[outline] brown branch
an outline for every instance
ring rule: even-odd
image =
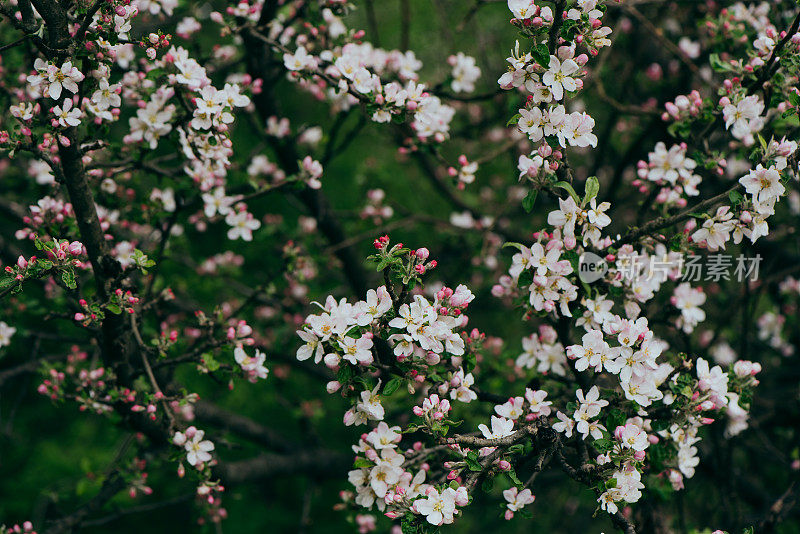
[[[99,527],[111,523],[128,516],[149,512],[163,508],[171,507],[191,501],[195,497],[191,494],[187,494],[162,501],[144,504],[120,510],[107,516],[82,522],[82,526],[86,528]]]
[[[639,239],[652,233],[662,229],[684,221],[690,218],[696,213],[700,213],[714,206],[728,198],[729,194],[742,186],[738,182],[726,191],[699,203],[675,215],[668,217],[663,216],[648,222],[640,228],[630,231],[626,234],[615,241],[613,246],[618,247],[623,244],[635,242]]]
[[[105,2],[105,0],[96,0],[95,2],[87,12],[81,25],[75,35],[77,39],[83,39],[85,33],[91,24],[95,15]]]
[[[300,450],[287,455],[265,454],[246,460],[221,464],[215,470],[226,484],[234,484],[285,475],[291,475],[306,474],[318,479],[325,478],[335,478],[344,476],[351,465],[352,457],[347,454],[325,450]]]
[[[99,510],[110,500],[121,491],[126,488],[127,483],[118,471],[114,471],[111,475],[106,478],[99,491],[92,499],[72,513],[57,520],[43,530],[43,534],[64,534],[71,533],[75,527],[81,525],[84,520],[93,513]]]
[[[142,338],[137,325],[136,314],[130,314],[131,329],[133,333],[134,337],[140,348],[139,352],[146,374],[155,393],[159,397],[160,403],[170,423],[170,433],[174,432],[177,428],[177,426],[173,412],[167,403],[165,396],[158,384],[148,359],[148,354],[152,351],[147,347]]]
[[[785,46],[800,29],[800,12],[798,12],[791,26],[787,32],[784,38],[775,45],[769,58],[766,63],[762,66],[756,79],[750,84],[748,84],[748,89],[753,88],[757,89],[762,84],[773,74],[771,71],[773,66],[778,59],[778,55]]]
[[[540,424],[538,422],[523,427],[512,434],[503,438],[489,439],[476,436],[460,435],[456,435],[445,439],[445,443],[450,444],[455,444],[466,445],[476,447],[499,447],[512,445],[529,437],[535,437],[538,433]]]
[[[400,4],[401,17],[400,24],[400,44],[399,49],[402,51],[407,51],[409,47],[410,41],[411,6],[410,4],[410,0],[399,0]]]
[[[565,458],[562,451],[559,447],[555,452],[555,454],[563,471],[572,479],[582,484],[589,486],[593,486],[593,479],[592,474],[596,467],[594,464],[583,464],[580,468],[576,468],[570,465]],[[613,514],[609,514],[613,524],[625,534],[636,534],[635,526],[618,511]]]
[[[771,505],[765,518],[759,523],[758,532],[763,533],[773,532],[775,528],[797,503],[797,481],[795,480],[790,485],[784,493]]]

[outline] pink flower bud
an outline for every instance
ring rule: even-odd
[[[83,246],[81,242],[77,241],[73,241],[73,242],[69,244],[68,249],[69,253],[74,256],[80,256],[83,252]]]
[[[543,158],[549,157],[552,153],[553,152],[551,147],[547,144],[543,144],[537,149],[537,153]]]
[[[356,417],[354,412],[351,408],[351,410],[346,411],[343,417],[343,423],[347,426],[348,426],[352,425],[355,421]]]

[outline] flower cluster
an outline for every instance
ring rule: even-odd
[[[655,183],[662,188],[656,198],[657,203],[683,207],[687,204],[686,197],[699,196],[698,187],[703,180],[695,171],[698,162],[686,156],[687,147],[685,143],[674,145],[667,149],[665,143],[659,142],[648,156],[649,162],[640,161],[638,165],[638,175],[640,179]],[[632,185],[640,187],[640,192],[647,192],[647,187],[642,185],[640,181],[634,181]]]
[[[283,56],[284,64],[288,70],[296,75],[296,79],[310,91],[319,91],[319,86],[307,80],[317,80],[329,86],[329,97],[346,108],[360,102],[368,103],[373,109],[372,120],[379,123],[390,122],[394,116],[410,115],[410,122],[419,140],[441,142],[446,139],[455,110],[425,90],[425,85],[418,82],[418,71],[423,66],[412,51],[384,50],[367,43],[347,42],[340,46],[325,49],[323,42],[313,43],[307,39],[302,44],[298,38],[298,46],[294,52],[287,51]],[[454,59],[453,87],[456,91],[471,90],[480,73],[472,58],[462,56]],[[320,46],[310,54],[313,45]]]
[[[396,518],[408,513],[416,514],[424,517],[427,522],[433,525],[451,524],[458,511],[456,506],[465,506],[470,502],[465,488],[456,484],[439,489],[435,484],[426,483],[427,469],[423,467],[415,472],[407,470],[412,462],[407,458],[418,451],[412,448],[405,455],[397,450],[401,437],[399,426],[391,427],[382,422],[368,434],[363,435],[358,445],[353,447],[354,452],[359,455],[356,459],[356,469],[349,472],[348,479],[355,487],[356,493],[354,499],[355,503],[370,510],[373,506],[390,517]]]
[[[500,87],[507,90],[518,88],[529,93],[525,105],[512,120],[533,143],[543,143],[528,155],[521,155],[519,159],[520,176],[536,177],[541,169],[546,175],[553,172],[559,167],[560,151],[550,152],[544,147],[559,146],[596,147],[598,140],[593,131],[595,120],[586,113],[578,110],[568,114],[565,104],[567,95],[581,91],[583,84],[581,68],[589,62],[588,53],[578,53],[579,47],[584,47],[589,54],[596,55],[599,49],[610,44],[610,28],[601,26],[602,13],[599,0],[582,0],[574,7],[563,13],[564,21],[556,21],[551,7],[537,5],[529,0],[509,0],[508,6],[514,17],[511,22],[523,29],[523,33],[533,44],[531,51],[521,52],[519,40],[507,61],[510,69],[497,80]],[[561,45],[551,39],[560,28],[563,39]],[[547,36],[549,45],[537,44],[542,36]],[[545,161],[552,153],[553,159]]]
[[[540,325],[538,334],[534,333],[522,339],[522,347],[524,352],[518,356],[515,363],[518,367],[528,369],[535,368],[537,372],[545,374],[550,373],[560,376],[566,376],[567,359],[564,347],[559,341],[555,329],[548,325]]]
[[[653,331],[648,328],[647,318],[642,317],[634,321],[617,316],[613,316],[602,325],[602,330],[591,330],[584,334],[581,344],[567,347],[567,356],[574,361],[575,369],[582,370],[591,368],[597,373],[605,371],[618,376],[620,384],[626,398],[642,406],[648,406],[653,402],[663,398],[663,394],[658,388],[673,369],[668,363],[660,363],[656,361],[664,349],[664,343],[654,337]],[[605,338],[615,339],[617,346],[609,345]]]

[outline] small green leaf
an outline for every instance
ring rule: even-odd
[[[203,356],[203,361],[205,366],[209,371],[214,372],[220,368],[220,364],[215,359],[211,353],[205,353]]]
[[[568,192],[573,199],[577,202],[580,202],[580,198],[575,191],[572,185],[565,181],[559,181],[554,184],[554,186],[563,189]]]
[[[743,195],[737,191],[731,191],[729,194],[729,198],[733,206],[735,206],[741,203],[744,199]]]
[[[513,242],[507,242],[501,247],[504,248],[508,247],[512,248],[516,248],[521,251],[523,251],[526,247],[523,245],[519,243]]]
[[[515,485],[520,486],[522,485],[522,483],[518,477],[514,469],[510,468],[506,473]]]
[[[522,206],[526,213],[530,213],[532,210],[536,201],[538,194],[538,189],[531,189],[522,201]]]
[[[361,457],[357,457],[354,461],[354,467],[357,468],[369,468],[373,466],[373,463],[371,462],[365,458]]]
[[[394,377],[387,382],[383,389],[382,394],[387,396],[391,395],[399,389],[402,384],[403,380],[401,377]]]
[[[609,450],[613,447],[613,442],[608,439],[601,439],[593,441],[593,446],[599,451],[603,453]]]
[[[547,45],[543,44],[539,44],[531,50],[531,54],[538,64],[546,68],[549,66],[550,58],[550,54]]]
[[[521,117],[522,116],[518,113],[517,113],[508,120],[505,127],[509,127],[518,123],[518,121]]]
[[[61,277],[62,281],[67,288],[71,289],[75,289],[77,286],[74,271],[70,268],[62,270]]]
[[[592,176],[587,179],[585,186],[585,194],[583,202],[583,205],[587,205],[592,199],[596,198],[599,191],[599,181],[596,176]]]
[[[341,383],[341,384],[345,384],[349,383],[352,378],[352,371],[349,365],[343,365],[339,370],[337,374],[337,381]]]
[[[723,62],[720,58],[718,54],[715,53],[710,55],[709,60],[711,66],[714,71],[720,72],[724,72],[731,71],[732,67],[729,63]]]
[[[468,455],[465,459],[467,466],[471,471],[478,472],[482,470],[482,467],[479,462],[474,458],[470,458]]]

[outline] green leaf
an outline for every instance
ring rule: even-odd
[[[463,461],[467,462],[467,467],[468,467],[470,471],[477,471],[475,472],[482,470],[483,468],[478,460],[469,457],[465,457]]]
[[[668,132],[670,136],[678,138],[686,138],[691,132],[691,124],[684,122],[675,122],[668,127]]]
[[[515,485],[519,486],[523,485],[512,467],[506,473]]]
[[[546,136],[545,139],[549,146],[555,150],[559,150],[561,149],[561,145],[560,144],[557,136]]]
[[[394,259],[390,257],[387,257],[380,261],[377,266],[375,270],[379,272],[382,271],[391,264],[393,263]]]
[[[592,176],[587,179],[585,186],[585,194],[583,202],[583,205],[587,205],[592,199],[596,198],[599,191],[599,181],[596,176]]]
[[[403,379],[400,377],[394,377],[387,382],[383,389],[382,394],[387,396],[391,395],[399,389],[403,382]]]
[[[121,307],[114,303],[110,303],[106,305],[107,312],[108,311],[116,315],[118,315],[122,313]]]
[[[217,362],[211,353],[205,353],[203,356],[203,361],[205,366],[209,371],[213,372],[218,370],[220,366],[219,362]]]
[[[611,433],[619,426],[624,425],[626,420],[626,416],[624,412],[618,408],[614,408],[609,411],[609,415],[606,419],[606,426]]]
[[[655,419],[651,421],[651,428],[656,432],[660,431],[665,430],[670,426],[671,422],[668,420],[659,419]]]
[[[709,60],[712,69],[718,72],[725,72],[733,70],[731,65],[721,60],[718,54],[715,53],[710,55]]]
[[[526,213],[530,213],[532,210],[536,201],[538,194],[538,189],[531,189],[522,201],[522,206]]]
[[[539,44],[531,50],[531,54],[538,64],[546,68],[548,67],[550,60],[550,54],[547,45],[543,44]]]
[[[593,441],[593,445],[596,449],[602,453],[609,451],[613,446],[613,442],[608,439],[601,439]]]
[[[524,445],[522,444],[515,444],[508,448],[507,452],[509,453],[507,454],[521,454],[524,450]]]
[[[360,457],[356,457],[354,461],[354,467],[357,468],[369,468],[373,466],[373,463],[366,459],[367,458]]]
[[[576,192],[571,184],[565,181],[559,181],[554,184],[555,187],[563,189],[568,192],[573,199],[578,203],[580,202],[580,198]]]
[[[513,242],[507,242],[500,248],[504,248],[508,247],[512,248],[516,248],[521,251],[523,251],[526,247],[523,245],[519,243]]]
[[[133,255],[133,259],[136,266],[140,269],[143,274],[147,274],[147,269],[154,266],[156,262],[151,259],[139,249],[134,249]]]
[[[70,267],[61,271],[61,278],[65,286],[70,289],[75,289],[77,286],[74,271]]]
[[[729,198],[733,206],[735,206],[741,203],[744,199],[743,195],[737,191],[731,191],[729,194]]]
[[[349,383],[352,377],[352,371],[349,365],[343,365],[339,370],[337,374],[337,381],[341,383],[341,384],[345,384]]]
[[[521,287],[529,286],[533,281],[533,270],[529,269],[525,269],[518,277],[518,285]]]

